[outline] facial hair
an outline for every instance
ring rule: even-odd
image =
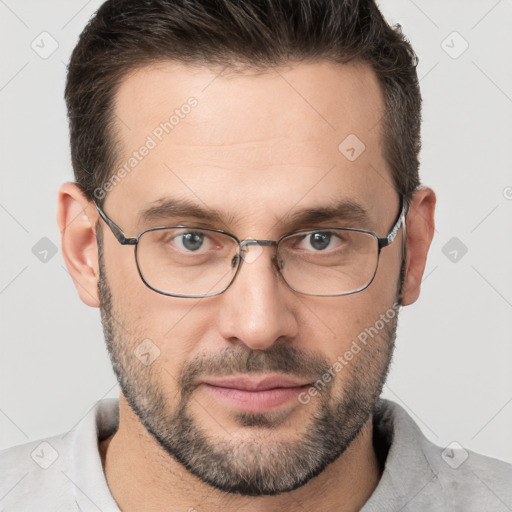
[[[111,288],[108,282],[103,257],[101,232],[99,228],[98,237],[100,278],[98,284],[101,301],[100,310],[107,349],[123,395],[143,425],[165,451],[194,475],[210,486],[226,493],[248,496],[275,495],[297,489],[319,474],[345,451],[359,434],[374,411],[388,373],[395,342],[398,312],[360,352],[339,372],[345,372],[342,390],[335,388],[336,378],[326,381],[321,378],[334,365],[324,357],[302,351],[289,343],[274,343],[268,350],[253,350],[242,344],[228,348],[215,354],[198,354],[183,365],[177,379],[179,402],[172,408],[168,392],[163,388],[157,361],[147,368],[134,355],[134,350],[141,340],[130,334],[122,325],[130,325],[127,318],[115,306]],[[287,417],[281,411],[264,413],[237,413],[234,417],[240,429],[252,429],[255,435],[238,440],[228,435],[221,441],[210,434],[203,425],[192,416],[190,409],[198,378],[229,376],[235,374],[262,374],[273,372],[304,378],[311,382],[323,381],[323,387],[313,400],[303,407],[311,407],[310,419],[302,428],[300,438],[292,440],[274,440],[270,435]]]

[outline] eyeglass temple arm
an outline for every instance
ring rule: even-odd
[[[103,211],[98,205],[98,204],[94,202],[96,208],[98,212],[101,217],[109,227],[120,244],[125,245],[136,245],[138,241],[136,238],[130,238],[126,237],[120,228],[110,219],[107,216]]]
[[[403,224],[405,229],[405,218],[408,212],[408,205],[401,196],[400,203],[400,211],[396,220],[395,221],[393,226],[386,237],[382,238],[378,238],[378,243],[379,251],[383,248],[389,245],[393,242]]]

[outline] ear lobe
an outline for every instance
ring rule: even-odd
[[[97,211],[75,183],[69,182],[62,185],[59,190],[57,220],[61,236],[62,253],[65,263],[81,299],[87,305],[93,307],[99,307],[100,301],[97,284],[99,279],[98,251],[95,227],[98,217]]]
[[[406,221],[407,245],[407,254],[405,276],[402,291],[402,299],[401,304],[404,306],[414,303],[419,297],[421,284],[426,263],[427,254],[435,231],[434,216],[436,197],[432,189],[425,187],[420,187],[413,195]]]

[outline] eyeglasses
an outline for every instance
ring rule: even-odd
[[[376,273],[381,250],[393,242],[400,228],[405,227],[406,205],[401,197],[399,214],[386,237],[380,238],[373,232],[354,228],[336,227],[331,228],[303,229],[283,235],[277,241],[246,239],[241,241],[235,236],[222,230],[182,225],[150,228],[141,232],[134,238],[126,237],[120,228],[95,204],[100,215],[121,245],[135,245],[135,260],[140,277],[146,286],[158,293],[169,296],[188,298],[210,297],[223,293],[232,283],[241,267],[242,261],[251,262],[250,253],[246,250],[250,246],[259,246],[259,253],[263,246],[275,246],[273,261],[287,285],[300,294],[326,297],[349,295],[366,289],[372,282]]]

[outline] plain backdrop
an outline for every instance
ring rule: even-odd
[[[419,56],[419,74],[424,101],[421,164],[422,181],[437,191],[436,233],[430,252],[419,301],[401,311],[396,353],[384,396],[404,405],[428,437],[443,448],[454,441],[469,449],[512,462],[512,229],[512,30],[512,2],[508,0],[385,0],[380,5],[390,22],[400,23]],[[72,429],[99,398],[118,395],[117,384],[105,349],[99,311],[82,304],[63,262],[56,219],[57,189],[62,182],[72,180],[66,114],[63,96],[67,60],[83,27],[102,1],[98,0],[0,1],[0,39],[1,165],[0,212],[2,243],[0,273],[1,326],[0,391],[0,449]]]

